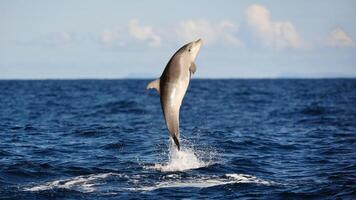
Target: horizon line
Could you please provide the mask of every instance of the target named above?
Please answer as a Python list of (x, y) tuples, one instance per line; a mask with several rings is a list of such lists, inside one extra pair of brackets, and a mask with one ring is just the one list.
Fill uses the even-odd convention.
[[(285, 79), (286, 80), (291, 79), (291, 80), (295, 79), (306, 80), (311, 79), (309, 80), (328, 79), (356, 79), (356, 75), (355, 77), (348, 76), (350, 77), (345, 76), (345, 77), (341, 76), (339, 77), (205, 77), (193, 78), (190, 80), (281, 80)], [(105, 80), (148, 80), (157, 79), (157, 77), (140, 77), (134, 78), (136, 77), (109, 78), (99, 78), (101, 77), (95, 78), (81, 78), (77, 77), (79, 78), (0, 78), (0, 81), (49, 81), (53, 80), (55, 81), (84, 80), (100, 80), (98, 81)]]

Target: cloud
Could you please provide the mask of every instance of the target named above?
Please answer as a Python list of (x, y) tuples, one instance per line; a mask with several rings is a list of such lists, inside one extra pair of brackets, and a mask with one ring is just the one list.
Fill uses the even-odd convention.
[(229, 21), (222, 21), (215, 24), (205, 20), (187, 20), (179, 22), (171, 26), (164, 26), (160, 29), (155, 29), (151, 26), (147, 25), (141, 25), (137, 19), (132, 19), (128, 21), (127, 28), (121, 26), (116, 29), (101, 31), (100, 38), (101, 43), (110, 48), (122, 47), (129, 44), (131, 45), (136, 44), (139, 42), (147, 43), (149, 47), (162, 47), (162, 41), (169, 45), (177, 41), (184, 42), (195, 40), (199, 38), (203, 38), (205, 45), (219, 45), (221, 44), (229, 46), (242, 46), (242, 43), (236, 35), (238, 31), (238, 26)]
[(134, 19), (133, 19), (129, 21), (128, 26), (129, 30), (129, 34), (134, 38), (141, 41), (147, 41), (150, 46), (155, 47), (160, 46), (161, 42), (161, 37), (154, 32), (152, 27), (150, 26), (143, 26), (139, 25), (138, 20)]
[(251, 26), (254, 32), (258, 38), (262, 40), (264, 46), (276, 49), (288, 48), (304, 48), (308, 46), (299, 35), (296, 30), (294, 26), (291, 22), (287, 21), (272, 21), (270, 13), (268, 9), (261, 5), (254, 4), (254, 5), (249, 6), (246, 12), (247, 20), (248, 25)]
[(206, 20), (187, 20), (181, 22), (176, 29), (177, 38), (185, 42), (195, 40), (201, 37), (206, 45), (211, 45), (222, 44), (236, 46), (242, 46), (242, 43), (236, 35), (238, 31), (238, 26), (233, 23), (229, 21), (221, 21), (220, 23), (214, 24)]
[(334, 28), (336, 29), (331, 30), (326, 39), (326, 45), (330, 46), (339, 47), (351, 47), (355, 46), (355, 42), (352, 39), (343, 29), (339, 28)]
[(140, 46), (145, 43), (151, 47), (157, 47), (161, 45), (161, 37), (157, 34), (155, 32), (151, 26), (143, 26), (139, 24), (138, 20), (134, 19), (130, 19), (125, 27), (125, 25), (118, 26), (117, 28), (109, 29), (105, 30), (100, 33), (100, 42), (106, 47), (112, 49), (119, 49), (123, 47), (131, 46), (135, 46), (135, 44), (140, 44)]

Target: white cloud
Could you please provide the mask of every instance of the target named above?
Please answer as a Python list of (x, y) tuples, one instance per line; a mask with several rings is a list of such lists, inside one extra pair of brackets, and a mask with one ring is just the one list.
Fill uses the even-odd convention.
[(143, 26), (139, 25), (138, 20), (134, 19), (133, 19), (129, 21), (128, 26), (129, 30), (129, 34), (134, 38), (138, 40), (144, 41), (148, 41), (148, 44), (153, 47), (160, 46), (161, 42), (161, 37), (154, 32), (152, 27), (150, 26)]
[(330, 46), (341, 47), (350, 47), (355, 46), (355, 42), (352, 39), (345, 31), (340, 28), (334, 28), (329, 34), (326, 40), (326, 45)]
[(224, 21), (214, 24), (206, 20), (187, 20), (176, 24), (172, 27), (168, 26), (161, 28), (159, 31), (150, 26), (146, 25), (147, 26), (140, 25), (138, 19), (131, 19), (128, 23), (127, 28), (116, 29), (103, 31), (100, 36), (100, 40), (105, 46), (110, 48), (135, 43), (135, 41), (146, 42), (149, 46), (154, 47), (162, 46), (162, 40), (166, 41), (167, 43), (184, 42), (195, 40), (201, 37), (206, 45), (216, 45), (220, 44), (234, 46), (241, 46), (242, 42), (235, 35), (238, 30), (238, 26), (229, 21)]
[(115, 49), (117, 48), (124, 47), (129, 44), (131, 45), (138, 41), (145, 43), (152, 47), (156, 47), (160, 46), (161, 42), (161, 37), (157, 34), (155, 32), (151, 26), (144, 26), (140, 25), (136, 19), (131, 19), (133, 20), (128, 21), (127, 26), (120, 26), (116, 28), (106, 30), (101, 32), (100, 37), (100, 42), (107, 47)]
[(202, 38), (206, 45), (227, 44), (225, 45), (241, 46), (242, 42), (234, 35), (238, 32), (238, 27), (233, 23), (229, 21), (221, 21), (220, 23), (214, 24), (208, 21), (204, 20), (188, 20), (181, 22), (178, 26), (176, 30), (178, 39), (186, 42), (198, 39), (198, 38)]
[(254, 5), (249, 6), (246, 12), (248, 24), (252, 27), (255, 33), (262, 41), (264, 46), (276, 49), (289, 48), (287, 47), (296, 48), (303, 48), (308, 46), (299, 35), (296, 30), (294, 26), (291, 22), (287, 21), (272, 21), (270, 13), (266, 8), (261, 5), (254, 4)]

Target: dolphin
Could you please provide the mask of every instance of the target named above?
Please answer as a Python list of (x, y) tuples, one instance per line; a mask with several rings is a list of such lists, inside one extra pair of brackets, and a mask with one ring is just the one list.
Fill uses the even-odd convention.
[(180, 48), (171, 58), (165, 68), (161, 76), (157, 79), (151, 82), (147, 85), (147, 89), (156, 89), (160, 95), (160, 100), (163, 113), (168, 130), (178, 150), (180, 150), (179, 135), (180, 135), (179, 128), (179, 115), (181, 104), (187, 90), (190, 81), (191, 75), (195, 73), (196, 69), (195, 60), (202, 44), (202, 38), (197, 40), (189, 43)]

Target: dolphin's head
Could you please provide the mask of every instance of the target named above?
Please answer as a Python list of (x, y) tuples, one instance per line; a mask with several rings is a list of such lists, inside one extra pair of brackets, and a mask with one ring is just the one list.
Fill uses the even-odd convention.
[(188, 55), (191, 59), (192, 62), (194, 62), (196, 58), (202, 44), (202, 39), (198, 39), (198, 40), (188, 43), (186, 47), (186, 51)]
[(189, 59), (189, 62), (194, 62), (196, 58), (202, 44), (202, 39), (197, 39), (199, 40), (193, 41), (185, 45), (177, 52), (178, 54), (179, 55)]

